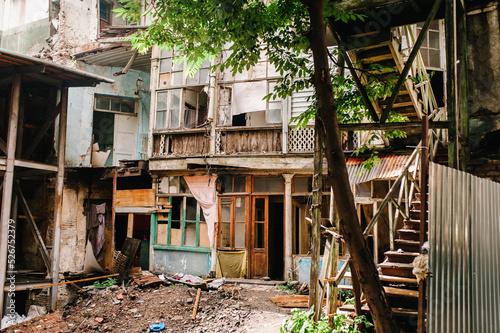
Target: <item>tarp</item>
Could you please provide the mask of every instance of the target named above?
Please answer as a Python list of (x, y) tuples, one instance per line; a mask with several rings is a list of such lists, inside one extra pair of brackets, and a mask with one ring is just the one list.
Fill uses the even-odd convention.
[(268, 82), (264, 80), (262, 81), (239, 83), (233, 83), (233, 99), (232, 114), (235, 115), (252, 112), (259, 111), (266, 111), (266, 101), (262, 97), (266, 95), (266, 82)]
[(247, 266), (247, 253), (246, 249), (241, 251), (218, 251), (218, 264), (216, 270), (216, 278), (222, 278), (220, 277), (231, 278), (246, 278)]
[(211, 247), (213, 247), (215, 235), (215, 227), (218, 222), (218, 208), (216, 194), (216, 177), (208, 175), (201, 176), (183, 176), (188, 185), (189, 189), (201, 207), (207, 224), (209, 242)]

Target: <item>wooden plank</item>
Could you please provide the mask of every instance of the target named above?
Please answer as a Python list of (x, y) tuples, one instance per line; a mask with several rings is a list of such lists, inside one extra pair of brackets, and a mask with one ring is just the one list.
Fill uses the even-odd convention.
[(156, 243), (158, 244), (167, 245), (168, 237), (168, 224), (167, 224), (162, 223), (157, 225), (157, 239)]
[(116, 190), (116, 207), (151, 207), (155, 205), (155, 193), (154, 189), (141, 189), (137, 190)]
[(133, 213), (129, 213), (128, 216), (127, 233), (127, 237), (132, 238), (133, 236), (133, 229), (134, 219), (134, 215)]
[[(270, 297), (269, 300), (275, 304), (280, 307), (289, 308), (307, 308), (308, 306), (308, 295), (283, 295), (285, 296), (280, 296)], [(324, 298), (323, 303), (323, 307), (326, 303), (326, 300)]]

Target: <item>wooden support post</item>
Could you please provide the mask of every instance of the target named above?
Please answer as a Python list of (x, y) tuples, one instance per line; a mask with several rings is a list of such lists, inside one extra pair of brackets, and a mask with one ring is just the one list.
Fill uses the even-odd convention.
[(196, 318), (198, 308), (201, 294), (201, 288), (198, 288), (197, 293), (197, 294), (193, 310), (192, 320), (195, 320)]
[(459, 135), (461, 159), (460, 168), (462, 171), (466, 171), (468, 163), (470, 159), (469, 134), (469, 125), (468, 88), (468, 77), (467, 36), (466, 13), (462, 2), (459, 1), (457, 17), (457, 31), (462, 32), (458, 40), (460, 64), (459, 82), (460, 82), (459, 100), (460, 106), (460, 122)]
[[(7, 268), (8, 238), (10, 214), (11, 212), (12, 194), (14, 177), (14, 168), (16, 148), (16, 139), (20, 101), (21, 81), (21, 74), (14, 74), (10, 98), (10, 109), (7, 139), (7, 152), (6, 169), (4, 174), (2, 194), (2, 198), (0, 216), (1, 230), (0, 237), (0, 286), (4, 287), (6, 278)], [(3, 318), (3, 305), (4, 293), (0, 293), (0, 318)], [(16, 268), (9, 266), (9, 270), (13, 270)]]
[(453, 168), (456, 167), (458, 162), (457, 157), (458, 152), (457, 145), (457, 123), (456, 119), (457, 115), (456, 109), (457, 105), (456, 90), (457, 69), (456, 48), (456, 23), (455, 6), (456, 0), (446, 0), (445, 11), (445, 31), (446, 53), (446, 72), (447, 76), (446, 85), (446, 94), (447, 116), (449, 122), (448, 133), (448, 166)]
[(55, 187), (54, 216), (52, 254), (52, 281), (54, 285), (51, 289), (51, 297), (50, 306), (51, 310), (55, 310), (57, 306), (57, 302), (58, 290), (57, 283), (59, 283), (59, 264), (61, 229), (63, 210), (63, 196), (65, 156), (66, 139), (67, 119), (68, 97), (68, 87), (61, 88), (61, 112), (59, 118), (58, 156), (58, 168)]
[[(424, 115), (422, 122), (422, 150), (421, 155), (420, 184), (421, 191), (420, 220), (420, 248), (425, 241), (427, 222), (426, 224), (427, 216), (427, 203), (428, 181), (428, 116)], [(425, 330), (425, 312), (426, 298), (424, 281), (422, 279), (418, 286), (419, 291), (418, 304), (418, 332), (423, 333)]]
[(133, 231), (134, 219), (134, 215), (133, 213), (129, 213), (128, 216), (127, 233), (127, 237), (129, 238), (133, 238)]
[(319, 272), (320, 250), (320, 236), (321, 215), (322, 193), (323, 149), (323, 127), (318, 118), (316, 118), (315, 129), (314, 167), (313, 186), (312, 213), (311, 242), (311, 254), (310, 283), (309, 306), (315, 306), (314, 310), (315, 316), (314, 315), (315, 321), (318, 321), (320, 317), (321, 309), (316, 306), (318, 304), (319, 290)]
[(351, 278), (353, 287), (353, 291), (355, 303), (355, 312), (357, 316), (358, 316), (362, 314), (361, 295), (361, 290), (358, 277), (356, 271), (356, 270), (351, 267)]
[(285, 182), (285, 203), (284, 208), (285, 212), (284, 231), (284, 273), (285, 271), (284, 277), (287, 282), (293, 280), (293, 267), (292, 259), (293, 237), (293, 230), (292, 215), (293, 211), (292, 200), (292, 184), (293, 174), (285, 174), (283, 175)]
[[(328, 282), (327, 285), (327, 291), (326, 312), (329, 319), (329, 326), (332, 327), (333, 325), (333, 314), (337, 312), (338, 291), (336, 283)], [(330, 255), (330, 268), (329, 277), (335, 277), (338, 271), (339, 241), (338, 243), (334, 237), (332, 240)], [(338, 213), (334, 198), (333, 189), (331, 189), (330, 203), (331, 215), (331, 223), (337, 232), (339, 231), (339, 222)]]
[[(378, 235), (378, 224), (377, 222), (374, 226), (373, 233), (373, 256), (375, 265), (377, 265), (379, 262), (378, 251), (378, 242), (379, 244)], [(377, 202), (374, 202), (373, 205), (373, 215), (377, 210)]]

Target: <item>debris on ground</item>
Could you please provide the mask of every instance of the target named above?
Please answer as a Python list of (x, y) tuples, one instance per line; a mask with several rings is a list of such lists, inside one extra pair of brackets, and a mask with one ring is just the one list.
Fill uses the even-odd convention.
[[(142, 275), (134, 276), (120, 287), (116, 285), (102, 289), (97, 289), (93, 285), (84, 287), (78, 293), (78, 297), (65, 307), (56, 311), (12, 326), (3, 331), (8, 333), (37, 331), (54, 332), (150, 332), (165, 325), (160, 331), (173, 333), (186, 332), (192, 333), (213, 332), (233, 332), (237, 333), (254, 332), (278, 332), (283, 320), (290, 316), (290, 310), (278, 307), (269, 301), (269, 297), (289, 295), (290, 291), (277, 289), (274, 285), (238, 284), (239, 297), (225, 297), (215, 287), (223, 285), (224, 281), (209, 281), (187, 275), (166, 277), (165, 280), (144, 270)], [(200, 290), (187, 285), (191, 283), (201, 285)], [(162, 282), (148, 283), (143, 281), (152, 281), (156, 279)], [(177, 283), (167, 285), (172, 279), (176, 279)], [(199, 292), (199, 300), (195, 311), (195, 304)], [(214, 282), (210, 290), (206, 284)]]

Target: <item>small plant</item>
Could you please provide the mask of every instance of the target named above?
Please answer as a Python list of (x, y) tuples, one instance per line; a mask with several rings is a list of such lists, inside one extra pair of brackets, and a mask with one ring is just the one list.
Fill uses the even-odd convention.
[(297, 289), (295, 284), (293, 284), (293, 285), (288, 282), (285, 284), (276, 285), (276, 289), (281, 290), (288, 291), (293, 293), (297, 293)]
[(280, 330), (281, 333), (361, 333), (356, 327), (360, 324), (364, 324), (365, 327), (370, 327), (374, 325), (368, 322), (365, 316), (359, 316), (351, 320), (347, 315), (339, 314), (333, 314), (333, 328), (328, 325), (328, 317), (322, 317), (320, 321), (316, 322), (312, 319), (314, 312), (313, 307), (307, 311), (301, 311), (294, 308), (292, 317), (286, 320)]
[(117, 283), (117, 280), (111, 277), (101, 282), (97, 281), (96, 280), (93, 284), (96, 289), (102, 289), (113, 286), (114, 285)]
[(339, 301), (344, 302), (351, 298), (355, 297), (354, 296), (353, 292), (351, 290), (339, 289), (338, 290), (338, 300), (341, 300)]

